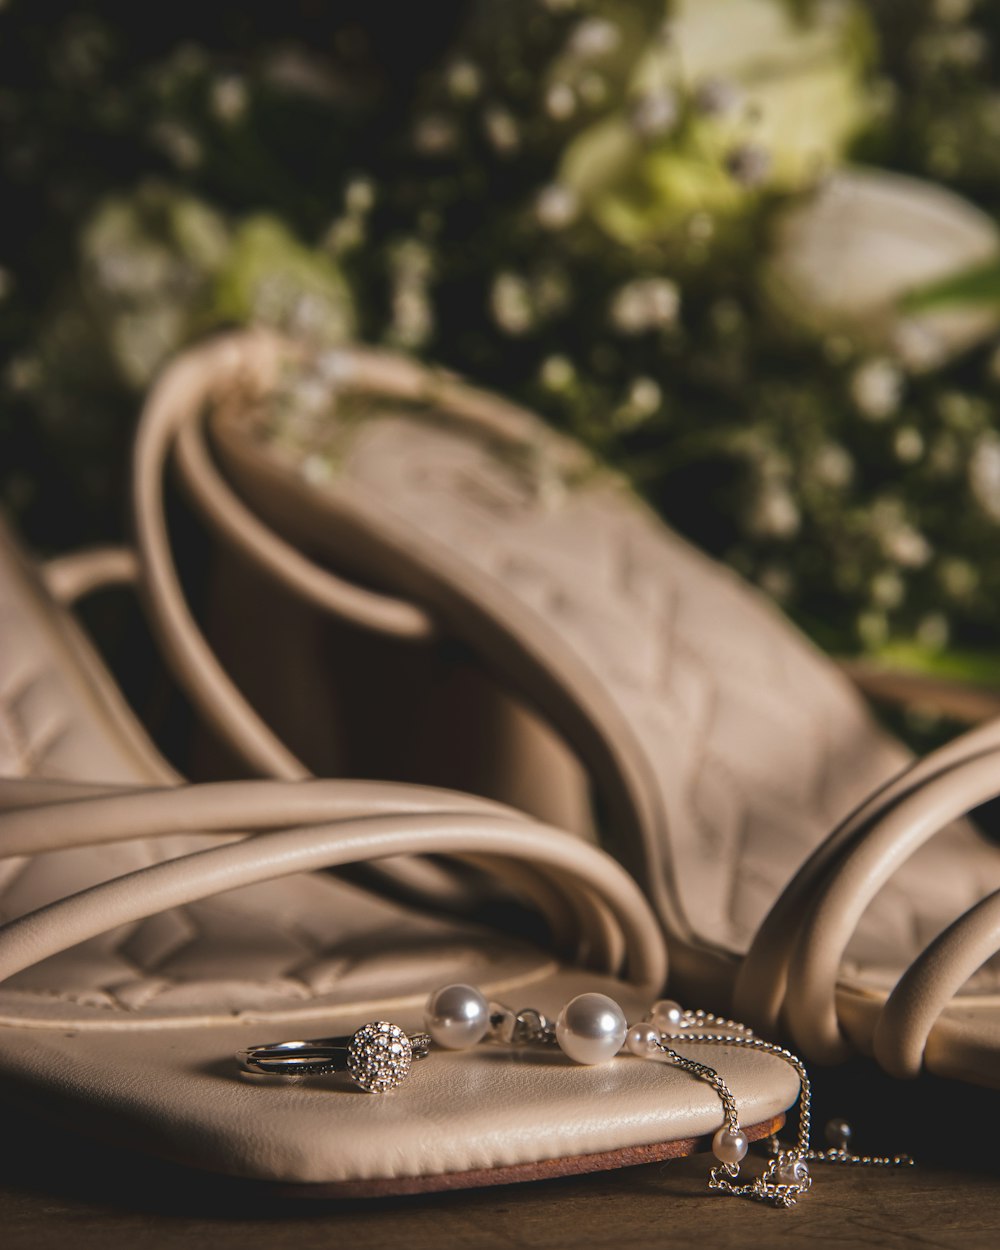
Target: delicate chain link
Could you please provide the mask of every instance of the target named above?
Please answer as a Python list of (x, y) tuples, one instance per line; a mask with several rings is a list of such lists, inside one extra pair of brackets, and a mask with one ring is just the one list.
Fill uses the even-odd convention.
[[(709, 1188), (733, 1195), (771, 1203), (781, 1207), (790, 1207), (811, 1188), (812, 1180), (805, 1162), (837, 1163), (868, 1167), (912, 1166), (913, 1160), (907, 1155), (883, 1156), (861, 1156), (850, 1154), (843, 1146), (821, 1151), (811, 1149), (811, 1083), (803, 1062), (787, 1049), (756, 1037), (750, 1029), (735, 1021), (727, 1020), (701, 1010), (685, 1010), (676, 1029), (660, 1029), (661, 1038), (658, 1048), (669, 1062), (713, 1086), (722, 1101), (728, 1128), (732, 1135), (740, 1132), (736, 1101), (726, 1082), (714, 1068), (681, 1054), (667, 1043), (680, 1041), (700, 1045), (722, 1045), (775, 1055), (793, 1068), (800, 1081), (799, 1118), (796, 1145), (791, 1149), (781, 1149), (776, 1137), (772, 1139), (778, 1147), (762, 1173), (751, 1181), (738, 1184), (740, 1163), (720, 1163), (710, 1173)], [(703, 1031), (706, 1027), (718, 1026), (727, 1032)]]
[[(739, 1184), (740, 1163), (721, 1162), (710, 1171), (709, 1189), (789, 1208), (811, 1188), (812, 1180), (806, 1162), (845, 1164), (866, 1167), (911, 1166), (913, 1161), (908, 1155), (882, 1156), (854, 1156), (843, 1146), (817, 1151), (810, 1146), (812, 1086), (804, 1063), (788, 1049), (756, 1037), (751, 1029), (739, 1022), (701, 1009), (683, 1010), (676, 1028), (656, 1027), (660, 1035), (656, 1049), (672, 1064), (712, 1086), (721, 1101), (729, 1134), (741, 1134), (737, 1101), (722, 1075), (710, 1065), (680, 1053), (671, 1043), (729, 1047), (770, 1054), (788, 1064), (796, 1073), (800, 1086), (796, 1143), (792, 1148), (782, 1148), (776, 1136), (772, 1136), (773, 1152), (761, 1175)], [(510, 1020), (509, 1041), (515, 1044), (557, 1044), (556, 1031), (553, 1022), (532, 1008), (516, 1013), (506, 1012)], [(491, 1008), (506, 1011), (491, 1003)]]

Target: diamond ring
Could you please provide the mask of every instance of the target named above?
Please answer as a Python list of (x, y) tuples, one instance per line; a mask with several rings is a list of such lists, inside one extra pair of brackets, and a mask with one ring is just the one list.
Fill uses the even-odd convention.
[(374, 1021), (359, 1028), (353, 1035), (309, 1040), (295, 1040), (251, 1047), (236, 1053), (244, 1073), (292, 1078), (320, 1075), (346, 1071), (360, 1088), (373, 1093), (384, 1093), (396, 1088), (408, 1075), (413, 1061), (427, 1057), (431, 1040), (426, 1033), (408, 1035), (398, 1026), (386, 1021)]

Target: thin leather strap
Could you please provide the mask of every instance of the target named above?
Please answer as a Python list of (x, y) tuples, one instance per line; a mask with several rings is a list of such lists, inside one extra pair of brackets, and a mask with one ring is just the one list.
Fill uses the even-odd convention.
[[(513, 403), (463, 382), (459, 376), (443, 368), (434, 368), (401, 354), (370, 347), (340, 346), (323, 353), (326, 371), (333, 375), (337, 389), (357, 394), (366, 394), (433, 409), (436, 413), (452, 417), (482, 437), (515, 448), (523, 448), (534, 444), (535, 419), (530, 413)], [(301, 358), (302, 352), (293, 341), (270, 332), (258, 330), (249, 335), (267, 343), (267, 349), (287, 359)]]
[[(319, 779), (294, 782), (259, 780), (207, 783), (163, 788), (90, 786), (38, 779), (0, 779), (0, 858), (146, 838), (218, 835), (232, 838), (276, 829), (382, 815), (417, 813), (460, 813), (514, 820), (528, 819), (521, 812), (476, 796), (411, 784)], [(611, 951), (615, 941), (596, 899), (568, 899), (529, 866), (483, 857), (481, 865), (470, 857), (468, 861), (531, 902), (541, 914), (556, 945), (567, 948), (582, 933), (593, 932), (595, 942)], [(469, 915), (473, 883), (466, 882), (462, 897), (449, 907), (454, 875), (437, 858), (407, 862), (402, 885), (424, 897), (433, 896), (439, 909)], [(386, 867), (382, 864), (378, 880), (384, 887)]]
[(138, 577), (138, 564), (135, 552), (130, 548), (122, 546), (105, 546), (87, 549), (51, 559), (41, 566), (41, 576), (49, 592), (56, 601), (64, 605), (70, 605), (93, 591), (109, 585), (122, 584), (134, 584)]
[(972, 975), (1000, 950), (1000, 890), (979, 901), (938, 936), (910, 966), (892, 991), (878, 1019), (873, 1037), (875, 1058), (889, 1074), (896, 1077), (916, 1077), (921, 1070), (928, 1038), (941, 1013)]
[(576, 959), (587, 966), (621, 967), (625, 956), (624, 940), (620, 926), (599, 895), (581, 884), (568, 894), (555, 888), (551, 880), (539, 875), (536, 869), (523, 863), (497, 857), (463, 855), (462, 861), (479, 868), (534, 903), (548, 923), (554, 944), (561, 950), (575, 949)]
[(956, 764), (1000, 746), (1000, 718), (976, 727), (912, 764), (870, 795), (832, 831), (804, 862), (763, 919), (740, 966), (735, 983), (732, 1008), (736, 1015), (764, 1033), (773, 1034), (779, 1027), (782, 1009), (786, 998), (788, 969), (798, 945), (800, 931), (836, 863), (863, 837), (871, 825), (898, 802)]
[(140, 589), (147, 606), (149, 622), (170, 665), (207, 723), (211, 724), (257, 774), (287, 779), (306, 778), (310, 773), (249, 704), (217, 660), (189, 609), (172, 559), (164, 512), (162, 473), (177, 429), (187, 413), (197, 412), (210, 396), (209, 378), (217, 388), (237, 382), (246, 356), (235, 343), (223, 340), (191, 354), (171, 366), (155, 385), (138, 426), (134, 449), (132, 486), (135, 534), (140, 554)]
[(943, 771), (893, 805), (839, 861), (827, 877), (800, 932), (789, 967), (785, 1015), (796, 1044), (821, 1062), (840, 1062), (852, 1051), (839, 1029), (835, 997), (837, 979), (844, 952), (870, 900), (914, 852), (950, 822), (1000, 792), (1000, 751), (991, 751), (963, 761)]
[[(172, 560), (163, 504), (162, 468), (182, 427), (200, 420), (205, 406), (213, 397), (261, 389), (277, 375), (280, 361), (294, 357), (295, 349), (284, 341), (263, 333), (216, 341), (195, 350), (169, 368), (154, 389), (142, 417), (136, 441), (133, 481), (136, 535), (140, 551), (141, 587), (150, 619), (169, 664), (205, 718), (256, 773), (292, 780), (309, 776), (308, 770), (258, 715), (220, 665), (189, 610)], [(432, 396), (492, 438), (521, 441), (526, 415), (394, 357), (353, 350), (348, 356), (355, 373), (352, 385), (408, 399), (430, 402)], [(427, 891), (416, 866), (404, 862), (367, 868), (380, 892), (437, 907), (443, 896), (440, 888)], [(212, 490), (204, 475), (196, 480), (208, 491)]]
[(370, 631), (404, 641), (426, 641), (435, 636), (437, 630), (428, 614), (412, 603), (363, 588), (340, 577), (310, 559), (268, 527), (237, 497), (213, 464), (206, 447), (200, 422), (187, 421), (179, 428), (175, 450), (181, 478), (202, 515), (262, 572), (294, 595), (326, 612)]
[[(134, 839), (189, 834), (239, 834), (378, 815), (440, 812), (473, 814), (512, 820), (525, 820), (523, 814), (492, 801), (451, 791), (407, 784), (341, 780), (307, 780), (294, 783), (270, 780), (218, 782), (160, 788), (123, 788), (121, 792), (66, 796), (60, 787), (40, 783), (27, 803), (23, 785), (0, 779), (0, 857), (29, 855), (72, 847), (99, 845)], [(4, 803), (9, 788), (16, 806)]]
[(230, 890), (302, 872), (386, 857), (435, 854), (512, 857), (547, 875), (562, 889), (592, 891), (613, 914), (623, 933), (630, 981), (645, 986), (661, 986), (666, 976), (666, 954), (657, 922), (637, 885), (624, 870), (578, 838), (535, 822), (436, 814), (432, 815), (384, 816), (271, 833), (177, 857), (88, 888), (13, 921), (0, 929), (0, 981), (46, 958), (121, 925)]
[[(162, 496), (162, 471), (175, 444), (181, 472), (204, 515), (268, 575), (299, 596), (364, 629), (412, 639), (433, 637), (435, 624), (418, 605), (359, 587), (309, 560), (248, 511), (210, 462), (199, 427), (211, 398), (263, 391), (279, 374), (281, 364), (301, 357), (301, 349), (277, 335), (260, 330), (216, 340), (189, 352), (163, 372), (140, 418), (134, 453), (133, 498), (141, 580), (151, 619), (171, 668), (196, 705), (239, 755), (259, 774), (293, 778), (309, 773), (257, 714), (219, 664), (188, 608), (170, 556)], [(494, 441), (523, 447), (530, 439), (532, 420), (523, 410), (462, 384), (452, 376), (388, 353), (354, 348), (328, 353), (346, 388), (410, 403), (429, 404)]]

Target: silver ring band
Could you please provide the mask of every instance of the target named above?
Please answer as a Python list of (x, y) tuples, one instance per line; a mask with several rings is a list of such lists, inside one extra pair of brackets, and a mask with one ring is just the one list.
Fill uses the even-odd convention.
[(387, 1092), (397, 1086), (409, 1073), (412, 1061), (428, 1057), (431, 1039), (427, 1033), (407, 1034), (398, 1026), (386, 1021), (375, 1021), (363, 1026), (352, 1035), (306, 1040), (292, 1040), (250, 1047), (237, 1052), (236, 1057), (244, 1073), (289, 1078), (324, 1075), (347, 1071), (360, 1087), (371, 1092)]

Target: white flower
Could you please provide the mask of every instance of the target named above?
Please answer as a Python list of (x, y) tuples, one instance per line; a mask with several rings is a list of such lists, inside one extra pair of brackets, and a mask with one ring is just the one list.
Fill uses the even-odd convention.
[(630, 119), (632, 127), (641, 138), (648, 140), (659, 138), (673, 131), (678, 123), (680, 108), (676, 92), (666, 86), (653, 90), (645, 91), (636, 98), (630, 109)]
[(541, 382), (546, 389), (556, 392), (566, 390), (572, 383), (576, 376), (573, 365), (565, 356), (554, 355), (547, 358), (543, 363), (541, 371)]
[(669, 327), (676, 323), (680, 307), (680, 290), (674, 282), (665, 278), (634, 279), (620, 287), (612, 298), (609, 314), (613, 326), (622, 334), (634, 335)]
[(909, 568), (918, 568), (924, 566), (932, 556), (932, 549), (924, 535), (906, 522), (886, 531), (881, 537), (881, 543), (883, 550), (888, 557), (901, 566)]
[(244, 80), (236, 75), (227, 75), (216, 80), (212, 85), (210, 98), (212, 111), (221, 121), (231, 124), (237, 122), (245, 115), (248, 105), (248, 92)]
[(892, 361), (885, 359), (874, 359), (866, 362), (855, 370), (850, 380), (850, 391), (852, 399), (861, 414), (870, 420), (877, 421), (885, 420), (896, 412), (901, 401), (903, 380), (901, 372)]
[(550, 117), (557, 121), (567, 120), (575, 113), (577, 106), (576, 96), (572, 88), (568, 83), (560, 81), (552, 84), (546, 92), (545, 103), (546, 111)]
[(454, 62), (450, 65), (446, 73), (448, 90), (454, 99), (462, 101), (473, 99), (479, 94), (482, 84), (481, 74), (477, 66), (469, 60), (462, 59)]
[(787, 488), (782, 483), (768, 480), (762, 483), (747, 520), (748, 526), (758, 537), (782, 539), (790, 538), (798, 531), (801, 521), (799, 509)]
[(571, 54), (583, 60), (591, 60), (606, 56), (615, 51), (619, 45), (621, 37), (618, 27), (606, 18), (593, 16), (584, 19), (576, 27), (570, 37), (568, 49)]
[(979, 437), (969, 462), (968, 472), (970, 489), (976, 501), (991, 520), (1000, 522), (1000, 436), (991, 431)]
[(914, 463), (922, 457), (925, 445), (923, 437), (917, 429), (911, 426), (907, 426), (898, 430), (894, 439), (894, 450), (898, 459), (904, 463)]
[(414, 130), (413, 137), (414, 147), (422, 156), (440, 156), (449, 154), (455, 149), (458, 137), (454, 121), (442, 114), (429, 114), (417, 120)]
[(495, 277), (492, 287), (490, 301), (491, 311), (498, 326), (509, 335), (518, 336), (527, 332), (534, 324), (534, 315), (529, 284), (524, 277), (510, 272), (502, 272)]
[(568, 187), (555, 183), (544, 188), (538, 195), (535, 206), (536, 219), (543, 228), (554, 231), (568, 227), (576, 218), (579, 211), (579, 201), (574, 191)]
[(946, 189), (887, 171), (841, 170), (812, 195), (789, 208), (777, 220), (771, 254), (764, 268), (763, 292), (775, 314), (791, 325), (808, 327), (818, 334), (844, 333), (854, 345), (895, 356), (912, 373), (936, 367), (994, 333), (1000, 320), (996, 308), (973, 304), (907, 308), (904, 301), (910, 293), (996, 259), (1000, 253), (1000, 235), (992, 219)]
[(812, 462), (812, 470), (818, 480), (827, 486), (837, 488), (845, 487), (853, 478), (854, 466), (852, 458), (845, 448), (835, 443), (826, 443), (816, 454)]
[(509, 112), (499, 107), (492, 107), (485, 112), (483, 119), (483, 125), (486, 136), (491, 145), (502, 155), (513, 155), (520, 146), (520, 133), (516, 120)]

